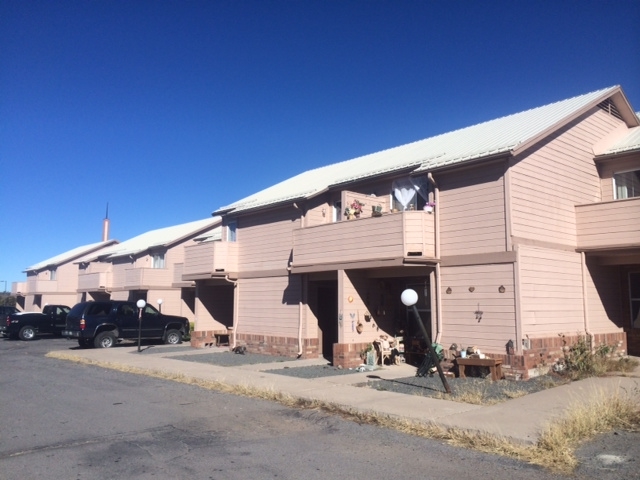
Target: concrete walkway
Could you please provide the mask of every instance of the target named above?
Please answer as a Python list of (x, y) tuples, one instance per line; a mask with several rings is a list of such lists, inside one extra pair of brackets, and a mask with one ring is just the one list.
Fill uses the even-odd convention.
[(374, 412), (420, 422), (427, 422), (446, 427), (453, 427), (501, 436), (525, 443), (535, 443), (546, 425), (563, 415), (571, 405), (623, 391), (631, 395), (640, 391), (640, 367), (626, 376), (591, 378), (531, 394), (491, 406), (481, 406), (359, 387), (354, 385), (366, 382), (371, 375), (388, 380), (415, 376), (416, 368), (409, 365), (387, 366), (378, 370), (311, 379), (300, 378), (265, 372), (274, 369), (312, 365), (327, 365), (324, 359), (311, 359), (233, 367), (220, 366), (171, 358), (186, 355), (200, 355), (228, 351), (227, 347), (185, 350), (174, 346), (153, 346), (154, 353), (138, 353), (136, 346), (120, 346), (109, 349), (83, 349), (52, 352), (49, 356), (91, 361), (126, 368), (135, 368), (143, 371), (168, 373), (193, 378), (280, 392), (298, 398), (327, 402), (361, 412)]

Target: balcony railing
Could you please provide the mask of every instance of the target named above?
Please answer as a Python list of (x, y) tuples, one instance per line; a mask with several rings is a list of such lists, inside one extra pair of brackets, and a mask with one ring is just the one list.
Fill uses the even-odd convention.
[(98, 272), (94, 273), (80, 274), (78, 278), (78, 291), (83, 292), (98, 291), (102, 291), (109, 290), (111, 287), (109, 280), (110, 277), (108, 272)]
[(228, 273), (237, 272), (238, 266), (238, 243), (232, 242), (213, 241), (185, 247), (185, 256), (182, 279), (183, 281), (200, 279), (210, 277), (216, 274), (222, 275)]
[(25, 282), (12, 282), (11, 289), (11, 295), (16, 296), (25, 296), (27, 292), (27, 283)]
[(321, 271), (325, 269), (334, 269), (335, 265), (389, 260), (402, 261), (406, 259), (435, 259), (434, 215), (423, 211), (406, 211), (402, 212), (385, 214), (379, 217), (370, 217), (332, 223), (297, 229), (294, 232), (294, 242), (292, 270)]
[(579, 250), (610, 250), (640, 247), (640, 197), (576, 206), (577, 232), (577, 244)]
[(125, 283), (124, 288), (129, 290), (138, 289), (147, 289), (150, 287), (171, 287), (172, 272), (171, 269), (137, 268), (130, 268), (125, 271)]
[(58, 291), (58, 285), (57, 280), (43, 280), (33, 278), (35, 279), (28, 279), (26, 289), (29, 295), (37, 294), (50, 293), (54, 293)]

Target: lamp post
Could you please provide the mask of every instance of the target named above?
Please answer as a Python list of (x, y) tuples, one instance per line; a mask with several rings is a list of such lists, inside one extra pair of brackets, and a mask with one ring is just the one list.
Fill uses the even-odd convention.
[(157, 300), (157, 301), (159, 308), (159, 313), (163, 312), (162, 311), (162, 309), (163, 299), (161, 298)]
[(142, 312), (143, 310), (146, 305), (146, 301), (142, 299), (139, 299), (136, 304), (138, 308), (139, 312), (139, 316), (138, 337), (138, 352), (141, 352), (141, 332)]
[(427, 344), (427, 349), (436, 367), (446, 392), (446, 393), (451, 394), (451, 390), (443, 371), (436, 353), (432, 346), (431, 340), (415, 305), (418, 299), (418, 295), (416, 291), (411, 289), (407, 289), (402, 292), (401, 297), (402, 303), (408, 307), (412, 307), (414, 313), (420, 328), (423, 334)]

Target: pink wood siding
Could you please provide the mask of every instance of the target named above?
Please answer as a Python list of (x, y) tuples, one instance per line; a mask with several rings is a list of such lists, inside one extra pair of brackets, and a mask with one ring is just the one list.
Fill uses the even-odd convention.
[[(296, 338), (298, 334), (300, 312), (301, 276), (277, 277), (250, 279), (242, 279), (238, 281), (238, 290), (241, 300), (238, 307), (237, 333), (242, 334), (266, 335), (270, 336)], [(318, 333), (314, 331), (314, 336)]]
[(220, 241), (213, 241), (185, 247), (185, 254), (183, 270), (183, 275), (187, 278), (191, 278), (214, 273), (237, 272), (238, 248), (238, 243), (234, 242)]
[(124, 289), (126, 282), (126, 271), (134, 267), (131, 262), (127, 262), (125, 263), (113, 263), (112, 268), (112, 289)]
[(78, 280), (78, 291), (82, 291), (86, 292), (91, 291), (97, 291), (111, 288), (110, 281), (110, 274), (107, 272), (103, 272), (101, 273), (90, 273), (80, 274)]
[(249, 272), (282, 270), (287, 269), (292, 246), (293, 229), (300, 226), (300, 212), (294, 208), (283, 209), (242, 217), (238, 222), (238, 269), (242, 272)]
[(294, 230), (293, 234), (294, 250), (294, 266), (331, 264), (361, 261), (367, 261), (408, 257), (412, 253), (418, 253), (417, 257), (434, 258), (434, 215), (421, 211), (409, 211), (393, 214), (386, 214), (380, 217), (362, 218)]
[(504, 184), (504, 163), (439, 175), (435, 178), (440, 188), (438, 206), (441, 248), (441, 256), (446, 256), (504, 251), (506, 247)]
[(587, 291), (587, 313), (589, 330), (593, 333), (610, 333), (618, 331), (622, 331), (622, 327), (628, 324), (621, 308), (621, 291), (620, 272), (618, 267), (598, 265), (597, 261), (590, 261), (587, 256), (587, 273), (586, 277)]
[(577, 241), (578, 249), (616, 248), (631, 247), (640, 247), (640, 197), (620, 200), (575, 206), (577, 222)]
[(233, 320), (234, 288), (231, 284), (221, 285), (205, 285), (204, 282), (198, 282), (197, 293), (195, 300), (195, 331), (207, 331), (224, 330), (233, 325)]
[(125, 288), (130, 290), (143, 289), (148, 289), (152, 287), (158, 287), (160, 286), (171, 287), (172, 272), (167, 268), (161, 269), (145, 268), (130, 268), (125, 271)]
[(533, 338), (560, 334), (574, 335), (584, 330), (581, 255), (573, 252), (521, 246), (519, 250), (519, 270), (523, 333)]
[(27, 278), (27, 291), (31, 294), (54, 293), (58, 291), (58, 284), (56, 280), (42, 279), (35, 276)]
[[(513, 264), (503, 264), (445, 267), (441, 268), (441, 288), (443, 324), (443, 333), (441, 342), (447, 349), (453, 342), (461, 347), (476, 346), (483, 352), (505, 353), (508, 340), (516, 341), (514, 278)], [(476, 318), (476, 311), (483, 311), (481, 321)], [(505, 293), (498, 292), (501, 285), (505, 287)], [(445, 293), (450, 287), (451, 293)], [(473, 286), (473, 292), (468, 291)]]
[(78, 285), (78, 278), (79, 268), (77, 264), (69, 263), (59, 265), (56, 271), (56, 277), (58, 285), (58, 291), (61, 293), (74, 293), (74, 298)]
[(511, 168), (511, 178), (512, 234), (516, 237), (568, 245), (576, 245), (575, 205), (601, 201), (600, 180), (593, 158), (592, 145), (619, 125), (621, 121), (596, 108), (592, 112), (580, 121), (574, 123), (561, 130), (541, 146), (522, 154)]

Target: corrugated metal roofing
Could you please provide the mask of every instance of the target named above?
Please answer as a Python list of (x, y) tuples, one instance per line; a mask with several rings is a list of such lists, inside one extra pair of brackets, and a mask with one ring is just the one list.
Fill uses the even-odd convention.
[(411, 168), (417, 172), (430, 170), (496, 154), (512, 152), (565, 123), (584, 110), (593, 106), (621, 89), (618, 85), (544, 106), (393, 148), (304, 172), (250, 196), (217, 210), (217, 212), (246, 210), (278, 203), (312, 197), (333, 186), (385, 173)]
[(78, 247), (28, 267), (25, 272), (41, 270), (42, 269), (49, 266), (57, 266), (73, 260), (79, 257), (100, 251), (102, 248), (111, 246), (117, 240), (109, 240), (104, 242), (100, 242)]
[(640, 127), (635, 127), (628, 132), (624, 137), (620, 139), (612, 145), (611, 145), (609, 149), (601, 155), (609, 155), (617, 153), (621, 153), (640, 149)]
[(216, 226), (222, 221), (220, 216), (154, 230), (145, 233), (101, 251), (100, 254), (91, 258), (86, 258), (82, 261), (90, 261), (98, 258), (107, 259), (129, 255), (134, 255), (156, 247), (168, 246), (189, 236), (198, 232), (203, 231), (209, 227), (213, 229)]

